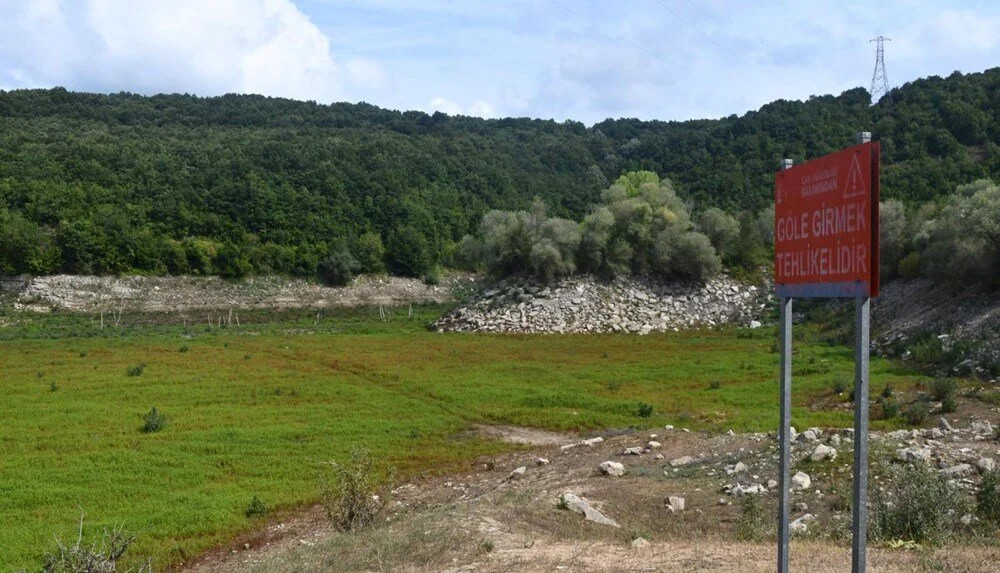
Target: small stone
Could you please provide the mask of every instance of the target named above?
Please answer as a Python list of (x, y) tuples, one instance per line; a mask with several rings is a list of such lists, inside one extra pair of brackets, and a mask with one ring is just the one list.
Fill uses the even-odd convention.
[(641, 455), (643, 452), (643, 448), (638, 446), (632, 447), (627, 448), (623, 451), (622, 455)]
[(631, 544), (632, 549), (645, 549), (650, 547), (651, 543), (646, 539), (642, 537), (640, 537), (633, 540)]
[(730, 501), (725, 498), (720, 498), (717, 503), (721, 506), (727, 506), (731, 505), (731, 501)]
[(604, 441), (603, 437), (594, 437), (596, 438), (585, 439), (580, 443), (586, 446), (592, 447), (599, 443), (601, 443)]
[(953, 428), (949, 422), (944, 416), (939, 419), (939, 427), (941, 430), (949, 432), (953, 431)]
[(789, 530), (793, 533), (804, 533), (808, 531), (808, 523), (812, 522), (816, 520), (815, 516), (808, 513), (789, 523)]
[(547, 458), (539, 457), (535, 459), (535, 463), (537, 466), (541, 466), (548, 465), (550, 462)]
[(960, 517), (960, 522), (964, 525), (971, 525), (974, 520), (975, 519), (973, 515), (969, 514), (965, 514), (961, 519)]
[(527, 468), (525, 466), (521, 466), (512, 471), (508, 478), (513, 480), (518, 479), (524, 476)]
[(658, 453), (653, 457), (658, 460), (663, 460), (664, 458), (663, 454), (659, 453)]
[(811, 485), (811, 480), (810, 476), (803, 472), (799, 471), (791, 478), (792, 485), (793, 489), (801, 491), (808, 489)]
[(769, 489), (773, 489), (777, 487), (778, 483), (775, 479), (771, 479), (767, 481), (767, 488)]
[(836, 458), (837, 453), (837, 449), (821, 444), (816, 447), (816, 448), (810, 457), (810, 461), (817, 462), (828, 459), (832, 460)]
[(748, 469), (746, 465), (742, 462), (737, 462), (733, 468), (733, 472), (736, 473), (744, 473), (748, 471)]
[(794, 505), (796, 511), (800, 512), (804, 512), (808, 511), (808, 505), (804, 502), (799, 502)]
[(671, 513), (675, 513), (679, 511), (683, 511), (685, 508), (685, 498), (677, 496), (669, 496), (667, 506)]
[(597, 469), (603, 474), (615, 477), (624, 475), (625, 471), (624, 465), (618, 462), (610, 461), (605, 461), (598, 465)]
[(841, 439), (839, 435), (837, 434), (832, 434), (829, 439), (828, 441), (830, 445), (835, 446), (840, 446), (841, 444)]
[(661, 443), (657, 441), (653, 440), (652, 440), (647, 443), (647, 449), (657, 449), (661, 447)]
[(689, 465), (695, 462), (694, 458), (690, 456), (682, 456), (684, 457), (677, 458), (670, 461), (669, 464), (673, 467), (681, 467)]
[(669, 430), (673, 430), (674, 428), (674, 426), (669, 424), (664, 426), (664, 429)]

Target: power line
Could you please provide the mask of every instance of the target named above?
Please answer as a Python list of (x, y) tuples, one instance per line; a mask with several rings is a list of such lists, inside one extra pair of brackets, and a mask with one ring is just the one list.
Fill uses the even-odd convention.
[[(679, 62), (668, 59), (658, 53), (648, 49), (640, 43), (622, 34), (611, 36), (615, 39), (629, 43), (642, 52), (667, 64), (681, 69), (688, 72), (693, 72), (689, 67)], [(566, 11), (572, 13), (585, 20), (588, 18), (578, 11), (556, 0), (550, 0), (552, 3)]]
[(870, 40), (870, 42), (876, 42), (876, 57), (875, 66), (872, 78), (870, 92), (872, 105), (878, 103), (883, 96), (888, 96), (890, 105), (892, 104), (891, 94), (887, 77), (884, 59), (884, 42), (891, 41), (891, 38), (885, 37), (880, 35)]
[(692, 29), (713, 44), (718, 50), (726, 53), (745, 64), (749, 64), (746, 59), (723, 45), (710, 35), (704, 32), (694, 24), (683, 17), (660, 0), (652, 0), (666, 11), (672, 15), (678, 20)]

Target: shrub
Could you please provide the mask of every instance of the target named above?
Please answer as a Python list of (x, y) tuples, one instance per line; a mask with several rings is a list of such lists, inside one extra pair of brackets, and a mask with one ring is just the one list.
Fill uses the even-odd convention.
[(721, 387), (721, 381), (717, 380), (714, 380), (710, 382), (709, 387), (711, 390), (719, 390)]
[(769, 534), (773, 520), (767, 510), (766, 501), (762, 495), (744, 495), (741, 501), (741, 512), (736, 527), (736, 535), (739, 540), (744, 541), (758, 542), (762, 540)]
[(119, 569), (119, 562), (136, 539), (134, 535), (129, 534), (121, 526), (110, 530), (105, 530), (100, 541), (95, 541), (88, 545), (83, 542), (83, 524), (81, 520), (79, 533), (75, 544), (67, 545), (56, 539), (56, 550), (45, 553), (41, 573), (151, 573), (152, 569), (148, 561), (123, 569)]
[(334, 461), (330, 462), (320, 480), (321, 498), (328, 517), (336, 528), (341, 531), (355, 531), (360, 530), (371, 524), (384, 508), (388, 500), (388, 488), (377, 484), (370, 452), (366, 449), (357, 447), (352, 450), (349, 463), (344, 464)]
[(888, 420), (897, 417), (899, 414), (899, 405), (893, 398), (880, 397), (878, 401), (882, 409), (882, 414), (881, 419)]
[(880, 394), (880, 398), (887, 399), (893, 396), (894, 392), (891, 384), (886, 384), (886, 385)]
[(58, 385), (55, 381), (51, 381), (49, 387), (50, 392), (55, 392), (59, 390), (59, 386)]
[(957, 383), (952, 378), (937, 378), (932, 382), (931, 389), (932, 398), (936, 401), (944, 401), (949, 395), (953, 395), (957, 393)]
[(152, 407), (150, 411), (143, 418), (144, 422), (141, 431), (144, 433), (152, 433), (160, 431), (166, 426), (167, 421), (165, 417), (157, 411), (156, 407)]
[(556, 504), (556, 508), (560, 510), (568, 510), (569, 508), (568, 502), (566, 500), (564, 495), (560, 495), (558, 499)]
[(493, 541), (487, 539), (482, 541), (479, 545), (479, 550), (483, 553), (489, 553), (493, 551), (495, 546)]
[(873, 538), (882, 541), (900, 540), (918, 542), (938, 542), (948, 535), (955, 527), (958, 518), (965, 514), (966, 504), (960, 492), (949, 484), (947, 479), (936, 471), (921, 465), (908, 466), (898, 466), (890, 469), (885, 489), (874, 488), (873, 512), (870, 531)]
[(244, 512), (247, 518), (251, 518), (262, 517), (266, 515), (268, 510), (264, 503), (255, 495), (247, 507)]
[(925, 422), (929, 414), (929, 407), (925, 402), (919, 401), (909, 405), (904, 412), (904, 416), (907, 422), (911, 425), (919, 425)]
[(841, 375), (838, 375), (833, 378), (831, 385), (834, 394), (842, 394), (847, 390), (848, 384), (847, 378)]
[(436, 286), (440, 285), (441, 281), (441, 271), (440, 267), (435, 266), (430, 269), (424, 277), (423, 280), (424, 283), (430, 286)]
[(349, 284), (353, 277), (355, 272), (359, 267), (358, 263), (351, 254), (343, 242), (339, 242), (332, 250), (328, 256), (319, 262), (318, 267), (318, 273), (323, 283), (329, 286), (345, 286)]
[(721, 271), (721, 262), (710, 242), (706, 236), (699, 233), (688, 232), (681, 235), (676, 244), (670, 272), (674, 276), (704, 282), (712, 278)]
[(644, 402), (640, 402), (638, 406), (637, 413), (639, 417), (645, 418), (649, 418), (653, 413), (654, 409), (653, 405)]
[(957, 409), (957, 398), (956, 394), (952, 393), (951, 394), (947, 394), (941, 402), (941, 413), (954, 413)]
[(184, 345), (180, 346), (178, 351), (181, 353), (185, 353), (189, 351), (189, 347), (187, 345)]
[(125, 374), (129, 377), (137, 377), (142, 375), (144, 371), (146, 365), (143, 361), (143, 363), (138, 364), (128, 367)]
[(976, 507), (977, 515), (985, 522), (1000, 526), (1000, 472), (996, 471), (988, 471), (983, 474), (980, 488), (976, 494)]

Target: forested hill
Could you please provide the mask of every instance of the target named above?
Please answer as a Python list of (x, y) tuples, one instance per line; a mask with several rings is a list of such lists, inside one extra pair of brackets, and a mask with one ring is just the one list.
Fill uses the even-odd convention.
[(957, 185), (1000, 171), (1000, 68), (981, 73), (922, 79), (893, 90), (891, 99), (871, 108), (864, 88), (799, 101), (777, 101), (739, 117), (679, 122), (608, 120), (588, 128), (580, 123), (517, 119), (494, 120), (385, 110), (366, 104), (320, 104), (254, 96), (197, 97), (182, 95), (82, 94), (59, 89), (0, 92), (0, 272), (155, 273), (215, 273), (280, 272), (309, 275), (337, 242), (374, 264), (384, 259), (395, 272), (415, 274), (447, 259), (453, 244), (474, 228), (486, 210), (525, 208), (536, 195), (550, 205), (550, 213), (579, 220), (610, 183), (626, 170), (649, 170), (671, 179), (696, 212), (714, 205), (732, 211), (763, 209), (770, 201), (773, 172), (782, 156), (802, 160), (849, 145), (858, 130), (871, 129), (886, 149), (883, 196), (923, 202), (948, 193)]

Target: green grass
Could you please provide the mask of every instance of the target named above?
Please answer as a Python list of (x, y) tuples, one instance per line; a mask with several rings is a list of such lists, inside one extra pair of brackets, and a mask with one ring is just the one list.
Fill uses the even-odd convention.
[[(424, 326), (439, 309), (423, 307), (412, 320), (377, 321), (377, 311), (344, 311), (325, 316), (284, 315), (236, 328), (140, 324), (118, 331), (94, 331), (83, 317), (55, 316), (6, 327), (0, 355), (4, 370), (0, 383), (0, 568), (34, 567), (54, 536), (71, 537), (82, 508), (89, 532), (121, 522), (141, 536), (132, 552), (152, 556), (158, 565), (175, 564), (260, 524), (247, 516), (247, 502), (255, 497), (272, 512), (318, 501), (318, 465), (333, 458), (343, 459), (355, 443), (368, 447), (383, 467), (395, 466), (404, 478), (467, 467), (473, 458), (509, 447), (464, 436), (472, 423), (505, 423), (564, 430), (673, 424), (708, 430), (770, 430), (776, 427), (778, 355), (770, 352), (775, 334), (771, 330), (625, 335), (511, 336), (430, 333)], [(829, 397), (830, 376), (853, 371), (851, 349), (797, 341), (793, 423), (798, 427), (852, 424), (850, 411), (811, 410), (816, 398)], [(879, 359), (872, 359), (872, 387), (907, 388), (920, 378)], [(143, 417), (154, 407), (170, 422), (157, 433), (142, 433)], [(639, 418), (639, 403), (653, 405), (651, 418)], [(142, 376), (127, 376), (129, 366), (145, 363)]]

